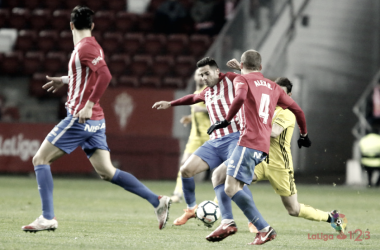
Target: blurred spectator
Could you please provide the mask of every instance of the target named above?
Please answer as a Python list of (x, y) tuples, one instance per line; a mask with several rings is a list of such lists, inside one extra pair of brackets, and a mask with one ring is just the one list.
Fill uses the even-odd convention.
[(181, 26), (187, 16), (187, 11), (183, 5), (179, 1), (175, 0), (168, 0), (164, 2), (157, 8), (155, 16), (155, 28), (156, 32), (169, 34), (174, 33), (181, 33)]
[(211, 35), (215, 35), (219, 33), (225, 22), (225, 4), (223, 0), (196, 0), (191, 10), (191, 15), (195, 23), (195, 27), (198, 33)]
[[(359, 143), (359, 145), (361, 153), (361, 164), (362, 166), (366, 171), (368, 175), (368, 187), (372, 187), (372, 173), (375, 171), (380, 171), (380, 134), (370, 133), (362, 138)], [(380, 185), (380, 174), (376, 184), (378, 188)]]
[(0, 94), (0, 122), (2, 119), (2, 115), (5, 102), (5, 97)]

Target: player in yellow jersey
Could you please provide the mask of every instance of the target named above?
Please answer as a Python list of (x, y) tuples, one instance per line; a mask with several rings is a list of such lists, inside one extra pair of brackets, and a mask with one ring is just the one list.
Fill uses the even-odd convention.
[[(209, 135), (207, 134), (207, 130), (210, 125), (210, 121), (207, 109), (204, 103), (200, 102), (201, 103), (194, 104), (191, 108), (191, 115), (185, 116), (179, 121), (186, 127), (190, 122), (192, 125), (189, 137), (181, 162), (181, 167), (191, 155), (193, 153), (209, 139)], [(181, 172), (179, 170), (176, 182), (176, 186), (172, 197), (171, 198), (172, 202), (177, 203), (181, 201), (183, 193), (182, 186)], [(198, 94), (206, 87), (201, 80), (196, 70), (194, 78), (196, 85), (196, 90), (193, 94)]]

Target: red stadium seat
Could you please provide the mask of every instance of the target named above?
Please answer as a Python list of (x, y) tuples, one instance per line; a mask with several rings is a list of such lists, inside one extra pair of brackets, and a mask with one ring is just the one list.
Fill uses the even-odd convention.
[(178, 55), (184, 52), (185, 49), (188, 43), (188, 36), (184, 34), (172, 34), (174, 35), (169, 35), (166, 45), (166, 49), (169, 54)]
[(125, 12), (127, 9), (126, 0), (107, 0), (108, 9), (116, 11), (124, 10)]
[(60, 34), (58, 42), (58, 46), (59, 50), (63, 51), (67, 53), (72, 52), (74, 48), (73, 38), (72, 33), (71, 31), (62, 31)]
[(123, 50), (126, 53), (132, 54), (133, 55), (142, 51), (141, 50), (142, 44), (144, 44), (144, 35), (141, 33), (127, 33), (124, 38), (124, 41), (122, 42)]
[(84, 2), (85, 6), (89, 7), (91, 9), (96, 12), (100, 10), (104, 10), (106, 9), (105, 6), (105, 2), (107, 1), (99, 0), (85, 0)]
[(174, 66), (174, 58), (171, 56), (157, 56), (154, 61), (152, 66), (152, 70), (154, 74), (155, 75), (161, 77), (167, 76), (168, 75), (172, 72), (174, 71), (173, 64)]
[(164, 77), (162, 83), (162, 87), (167, 88), (181, 88), (181, 89), (186, 87), (185, 81), (180, 77)]
[(121, 76), (118, 80), (118, 84), (119, 86), (134, 87), (139, 87), (139, 78), (135, 76)]
[(53, 11), (59, 9), (63, 8), (62, 7), (62, 4), (63, 0), (45, 0), (42, 2), (44, 2), (43, 4), (45, 7), (46, 8)]
[(95, 14), (93, 21), (95, 25), (94, 30), (101, 31), (99, 32), (104, 32), (110, 30), (114, 25), (114, 19), (115, 13), (112, 11), (97, 11)]
[(35, 9), (32, 13), (30, 20), (30, 22), (32, 29), (37, 30), (46, 29), (49, 24), (50, 26), (51, 13), (49, 10), (39, 9)]
[(40, 6), (41, 0), (26, 0), (28, 1), (23, 1), (24, 3), (25, 8), (30, 9), (28, 10), (36, 9), (38, 7), (42, 7)]
[(177, 76), (184, 78), (186, 78), (190, 77), (193, 73), (195, 69), (195, 60), (193, 57), (189, 56), (179, 56), (176, 61), (177, 61), (174, 68)]
[(121, 32), (106, 32), (104, 35), (103, 40), (101, 44), (102, 47), (106, 54), (107, 53), (115, 53), (122, 49), (120, 48), (123, 37), (123, 36)]
[(141, 79), (140, 84), (141, 82), (141, 87), (155, 88), (159, 88), (161, 85), (161, 81), (159, 77), (151, 76), (143, 76)]
[(48, 72), (51, 75), (53, 75), (57, 73), (58, 72), (66, 71), (66, 64), (65, 64), (67, 61), (66, 53), (62, 52), (48, 52), (43, 63), (44, 69), (44, 71)]
[(0, 27), (7, 27), (9, 18), (10, 16), (10, 11), (7, 9), (1, 9), (0, 7)]
[(149, 73), (150, 67), (152, 63), (152, 57), (149, 55), (136, 55), (133, 57), (133, 61), (131, 63), (130, 69), (132, 73), (132, 75), (139, 76), (145, 75)]
[(51, 21), (51, 25), (54, 30), (59, 31), (65, 30), (70, 31), (70, 19), (71, 11), (69, 10), (55, 10), (53, 13), (53, 15)]
[(110, 70), (112, 76), (116, 78), (121, 75), (125, 74), (127, 70), (127, 68), (130, 63), (130, 56), (127, 54), (116, 54), (112, 55), (109, 61), (108, 66)]
[(24, 57), (23, 64), (23, 73), (29, 75), (31, 75), (41, 70), (42, 62), (44, 59), (44, 53), (39, 51), (35, 52), (27, 52)]
[(14, 106), (8, 106), (10, 107), (5, 107), (2, 112), (2, 121), (11, 122), (15, 122), (19, 120), (20, 119), (20, 115), (19, 108)]
[(102, 37), (102, 33), (99, 31), (92, 31), (92, 36), (95, 37), (96, 41), (101, 45), (102, 45), (103, 38)]
[(20, 51), (15, 51), (11, 52), (5, 53), (3, 55), (3, 58), (1, 62), (1, 72), (4, 74), (8, 74), (12, 75), (19, 74), (21, 71), (22, 59), (22, 52)]
[(137, 23), (138, 23), (138, 27), (139, 31), (144, 32), (152, 32), (154, 29), (154, 14), (153, 14), (150, 13), (140, 14)]
[(45, 96), (48, 95), (48, 92), (44, 89), (42, 87), (46, 82), (47, 84), (46, 75), (48, 74), (44, 73), (36, 73), (34, 74), (33, 74), (32, 78), (29, 83), (29, 94), (35, 97), (40, 98)]
[[(83, 1), (81, 0), (64, 0), (63, 3), (65, 7), (65, 9), (67, 9), (71, 10), (75, 7), (79, 5), (83, 5)], [(95, 1), (97, 0), (93, 0)]]
[(28, 51), (32, 49), (33, 49), (37, 37), (37, 33), (36, 31), (28, 30), (20, 30), (18, 33), (18, 35), (15, 47), (16, 50)]
[(116, 14), (115, 25), (117, 30), (121, 32), (128, 32), (136, 30), (137, 20), (138, 18), (136, 14), (130, 13), (123, 11), (121, 11)]
[(210, 40), (209, 36), (205, 35), (201, 35), (195, 34), (190, 36), (190, 42), (188, 47), (190, 54), (196, 57), (200, 57), (204, 55), (207, 51), (210, 45)]
[(6, 0), (8, 1), (3, 1), (4, 4), (5, 2), (6, 7), (10, 8), (11, 9), (16, 8), (14, 7), (19, 7), (20, 5), (20, 1), (22, 0)]
[(147, 11), (151, 13), (155, 13), (159, 6), (167, 0), (151, 0), (148, 6), (148, 7)]
[(55, 49), (58, 37), (58, 32), (56, 31), (44, 30), (40, 32), (39, 32), (37, 40), (37, 46), (39, 50), (46, 52), (51, 51)]
[(160, 34), (156, 35), (157, 34), (148, 34), (146, 37), (144, 45), (144, 52), (148, 54), (155, 55), (160, 54), (162, 53), (164, 49), (164, 45), (166, 41), (166, 37), (164, 35)]
[(29, 10), (21, 8), (13, 8), (9, 22), (9, 24), (11, 28), (20, 29), (26, 28), (28, 24), (30, 16), (30, 14)]

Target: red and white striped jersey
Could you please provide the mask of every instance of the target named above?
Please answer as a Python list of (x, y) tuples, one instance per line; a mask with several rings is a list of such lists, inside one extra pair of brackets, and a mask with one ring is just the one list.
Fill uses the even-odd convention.
[[(68, 71), (69, 81), (67, 101), (65, 105), (68, 111), (73, 115), (77, 114), (85, 105), (93, 90), (96, 82), (96, 76), (95, 72), (101, 67), (105, 65), (104, 54), (102, 49), (95, 39), (94, 37), (85, 37), (75, 47), (70, 59), (68, 66)], [(91, 120), (100, 120), (104, 118), (104, 113), (98, 102), (93, 106)]]
[[(229, 72), (225, 74), (221, 73), (220, 72), (219, 79), (221, 81), (211, 88), (209, 87), (205, 88), (202, 92), (198, 94), (200, 98), (204, 101), (208, 110), (209, 115), (211, 124), (224, 120), (227, 115), (231, 105), (235, 96), (233, 81), (235, 77), (239, 76), (239, 74)], [(216, 130), (209, 136), (211, 140), (222, 137), (229, 134), (234, 132), (238, 132), (240, 129), (239, 123), (237, 121), (237, 115), (231, 122), (231, 123), (228, 127)]]

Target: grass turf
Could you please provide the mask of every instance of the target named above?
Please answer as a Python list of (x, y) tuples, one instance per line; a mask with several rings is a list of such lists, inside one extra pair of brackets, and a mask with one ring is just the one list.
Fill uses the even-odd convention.
[[(165, 229), (160, 232), (152, 206), (146, 201), (114, 185), (100, 180), (88, 179), (71, 179), (55, 178), (54, 201), (59, 227), (55, 232), (24, 233), (20, 226), (30, 223), (41, 214), (40, 200), (35, 179), (26, 177), (0, 177), (0, 249), (141, 249), (221, 249), (258, 248), (258, 246), (248, 246), (247, 243), (253, 241), (254, 235), (249, 233), (246, 220), (241, 211), (233, 204), (235, 219), (239, 228), (238, 233), (218, 243), (206, 242), (205, 237), (213, 230), (205, 228), (198, 220), (192, 220), (182, 227), (171, 226), (173, 220), (182, 214), (185, 204), (172, 204), (168, 223)], [(327, 222), (313, 222), (300, 218), (293, 218), (288, 215), (279, 198), (273, 191), (269, 184), (258, 184), (250, 187), (253, 193), (256, 204), (264, 217), (276, 230), (278, 234), (276, 239), (259, 247), (264, 249), (379, 249), (380, 240), (379, 211), (380, 213), (379, 189), (354, 188), (342, 186), (319, 186), (297, 185), (299, 201), (325, 211), (338, 209), (348, 217), (348, 231), (362, 230), (370, 232), (370, 239), (355, 242), (356, 235), (343, 240), (336, 239), (337, 234)], [(210, 183), (197, 183), (196, 188), (197, 202), (214, 199), (214, 193)], [(170, 194), (174, 187), (174, 182), (159, 182), (148, 181), (143, 182), (157, 194)], [(326, 241), (308, 239), (312, 234), (334, 234), (334, 238)]]

